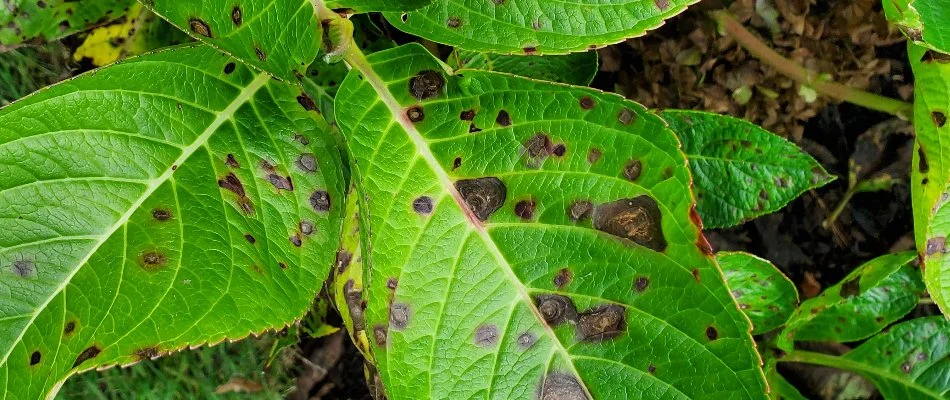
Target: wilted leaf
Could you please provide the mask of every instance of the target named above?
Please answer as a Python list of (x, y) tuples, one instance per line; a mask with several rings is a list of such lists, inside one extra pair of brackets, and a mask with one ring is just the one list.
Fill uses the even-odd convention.
[(117, 364), (128, 364), (189, 346), (219, 342), (290, 324), (305, 313), (328, 272), (338, 244), (343, 185), (338, 151), (327, 133), (327, 125), (316, 113), (301, 106), (300, 91), (239, 64), (235, 60), (205, 46), (188, 46), (135, 58), (48, 88), (0, 110), (0, 362), (1, 373), (9, 377), (0, 388), (9, 399), (38, 399), (73, 372)]
[(697, 202), (697, 208), (704, 222), (711, 227), (725, 227), (737, 225), (749, 219), (779, 210), (806, 190), (822, 186), (835, 178), (823, 169), (819, 163), (792, 143), (749, 122), (732, 117), (703, 112), (683, 110), (665, 110), (661, 114), (680, 139), (693, 173)]
[(26, 43), (43, 42), (53, 40), (106, 23), (121, 16), (124, 9), (135, 3), (131, 0), (87, 0), (80, 2), (73, 0), (4, 0), (0, 7), (0, 51)]
[(882, 4), (888, 20), (895, 24), (909, 38), (917, 44), (946, 53), (950, 53), (950, 7), (950, 0), (883, 0)]
[(798, 294), (794, 285), (786, 276), (767, 260), (763, 259), (751, 254), (742, 252), (717, 252), (716, 258), (722, 269), (728, 286), (742, 311), (752, 322), (754, 334), (761, 334), (773, 330), (786, 322), (798, 303)]
[(657, 116), (618, 96), (485, 71), (467, 70), (461, 78), (417, 45), (409, 45), (350, 60), (356, 64), (337, 94), (336, 113), (354, 161), (353, 177), (359, 185), (364, 234), (363, 261), (372, 263), (364, 278), (365, 321), (378, 367), (390, 399), (495, 397), (500, 398), (610, 398), (679, 396), (685, 398), (762, 398), (766, 391), (746, 319), (730, 295), (692, 209), (689, 173), (676, 139)]
[(188, 37), (151, 12), (147, 10), (139, 3), (134, 3), (125, 13), (123, 17), (113, 23), (93, 29), (86, 37), (82, 44), (75, 50), (73, 57), (76, 62), (87, 58), (96, 66), (102, 66), (112, 63), (121, 58), (144, 53), (151, 50), (175, 44), (184, 43)]
[(792, 341), (822, 341), (849, 342), (867, 338), (908, 313), (917, 305), (920, 295), (924, 290), (919, 271), (913, 264), (916, 257), (912, 251), (882, 256), (868, 262), (854, 270), (839, 283), (828, 288), (818, 296), (804, 301), (789, 320), (779, 339), (779, 346), (787, 351), (791, 351)]
[(365, 357), (372, 362), (373, 357), (370, 350), (364, 316), (363, 279), (363, 262), (360, 241), (359, 216), (358, 198), (355, 187), (352, 187), (347, 195), (342, 232), (341, 249), (337, 252), (336, 263), (332, 272), (333, 276), (333, 285), (331, 289), (335, 305), (343, 321), (351, 340)]
[(462, 50), (457, 50), (449, 58), (450, 65), (456, 69), (466, 68), (509, 73), (530, 78), (584, 86), (589, 85), (598, 69), (598, 56), (596, 51), (592, 51), (562, 55), (543, 56), (503, 55)]

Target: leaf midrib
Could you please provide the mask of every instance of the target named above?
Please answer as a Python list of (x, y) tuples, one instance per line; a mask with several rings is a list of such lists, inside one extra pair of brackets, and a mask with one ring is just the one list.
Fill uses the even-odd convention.
[(216, 117), (196, 139), (188, 146), (183, 148), (180, 156), (168, 166), (163, 174), (156, 178), (146, 182), (146, 187), (144, 191), (121, 217), (117, 220), (115, 224), (106, 230), (98, 237), (98, 241), (62, 280), (60, 284), (51, 292), (46, 300), (36, 308), (30, 319), (0, 359), (0, 365), (5, 365), (16, 344), (20, 342), (28, 329), (40, 314), (60, 292), (62, 292), (79, 270), (118, 229), (127, 223), (130, 218), (155, 191), (174, 174), (175, 169), (182, 164), (196, 151), (204, 145), (223, 123), (231, 119), (236, 111), (243, 105), (252, 98), (254, 94), (270, 80), (270, 76), (264, 73), (259, 73), (222, 111), (218, 112)]

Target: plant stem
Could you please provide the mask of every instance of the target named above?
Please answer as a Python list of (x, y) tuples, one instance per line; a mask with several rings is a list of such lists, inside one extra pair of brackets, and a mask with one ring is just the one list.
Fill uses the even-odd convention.
[(820, 93), (838, 100), (845, 101), (871, 109), (891, 114), (906, 120), (911, 120), (913, 115), (912, 104), (851, 87), (825, 79), (815, 72), (809, 70), (782, 56), (770, 48), (744, 27), (728, 12), (720, 10), (712, 13), (722, 32), (736, 40), (738, 44), (747, 50), (751, 55), (802, 85), (807, 85)]

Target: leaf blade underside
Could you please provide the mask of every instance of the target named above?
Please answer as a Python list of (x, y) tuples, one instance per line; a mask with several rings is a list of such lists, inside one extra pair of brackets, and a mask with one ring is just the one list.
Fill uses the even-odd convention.
[[(376, 53), (350, 73), (336, 96), (336, 118), (347, 138), (362, 203), (365, 275), (365, 326), (389, 398), (523, 398), (559, 392), (580, 398), (622, 398), (628, 395), (679, 398), (764, 398), (765, 382), (749, 334), (750, 326), (729, 294), (692, 213), (688, 169), (675, 137), (659, 118), (634, 103), (600, 92), (470, 69), (460, 78), (416, 44)], [(619, 239), (628, 232), (636, 241)]]

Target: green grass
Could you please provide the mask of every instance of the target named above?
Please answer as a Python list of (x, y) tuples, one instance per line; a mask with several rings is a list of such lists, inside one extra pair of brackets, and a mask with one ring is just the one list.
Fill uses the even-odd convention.
[(35, 47), (23, 47), (0, 54), (0, 107), (4, 106), (15, 100), (20, 98), (43, 87), (65, 79), (72, 75), (70, 52), (61, 42), (54, 42)]

